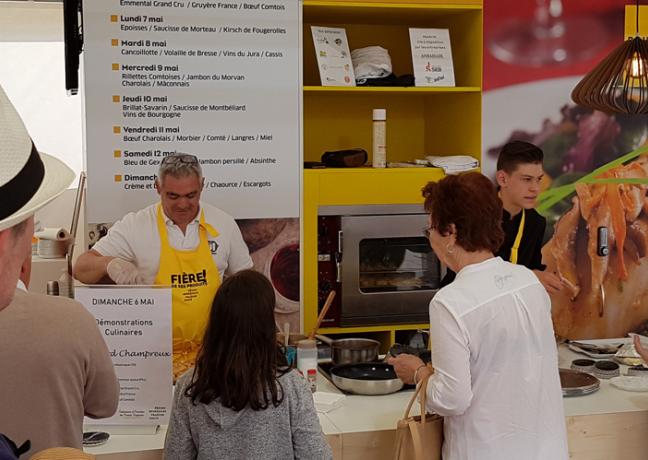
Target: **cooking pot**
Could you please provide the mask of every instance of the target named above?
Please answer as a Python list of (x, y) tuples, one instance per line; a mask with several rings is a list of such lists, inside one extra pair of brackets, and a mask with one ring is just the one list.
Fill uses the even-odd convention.
[(362, 395), (381, 395), (393, 393), (399, 390), (403, 387), (403, 382), (397, 376), (392, 365), (385, 363), (374, 362), (372, 363), (364, 363), (350, 364), (333, 367), (330, 372), (333, 383), (340, 389), (350, 393)]
[(325, 336), (318, 335), (317, 338), (331, 346), (331, 360), (334, 365), (338, 365), (369, 362), (377, 360), (380, 346), (380, 342), (372, 339), (360, 338), (346, 338), (334, 340)]

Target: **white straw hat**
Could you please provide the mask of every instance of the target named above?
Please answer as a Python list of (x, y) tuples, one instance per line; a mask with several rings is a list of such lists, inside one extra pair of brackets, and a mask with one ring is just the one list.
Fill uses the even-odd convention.
[(0, 86), (0, 231), (12, 227), (33, 215), (37, 210), (65, 191), (73, 180), (75, 175), (72, 170), (59, 160), (51, 156), (38, 152), (31, 139), (20, 117), (4, 91)]

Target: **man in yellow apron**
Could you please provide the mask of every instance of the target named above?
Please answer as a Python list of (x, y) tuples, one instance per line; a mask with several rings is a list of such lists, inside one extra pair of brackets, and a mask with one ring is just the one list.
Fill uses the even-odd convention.
[(173, 310), (174, 370), (176, 375), (193, 364), (192, 358), (202, 338), (213, 298), (223, 276), (252, 266), (252, 261), (239, 229), (233, 218), (221, 210), (199, 200), (204, 183), (200, 165), (195, 155), (175, 154), (163, 158), (155, 185), (161, 201), (134, 213), (129, 213), (111, 227), (107, 235), (96, 243), (93, 249), (80, 256), (75, 266), (75, 277), (85, 283), (104, 282), (106, 277), (118, 284), (156, 284), (173, 286)]
[[(532, 270), (549, 293), (559, 292), (563, 287), (561, 279), (554, 273), (545, 271), (541, 252), (547, 220), (534, 209), (544, 176), (543, 165), (543, 151), (531, 143), (520, 141), (512, 141), (503, 146), (498, 157), (496, 179), (503, 208), (502, 225), (505, 235), (503, 244), (495, 255), (512, 263), (523, 265)], [(454, 278), (455, 273), (449, 271), (442, 281), (442, 285), (449, 284)]]

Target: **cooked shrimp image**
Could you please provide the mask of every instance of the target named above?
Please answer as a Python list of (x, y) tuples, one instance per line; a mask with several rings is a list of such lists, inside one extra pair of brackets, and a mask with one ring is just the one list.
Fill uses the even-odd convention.
[(543, 249), (543, 260), (547, 265), (547, 270), (555, 271), (562, 279), (566, 289), (552, 297), (552, 304), (555, 330), (559, 336), (574, 339), (620, 337), (638, 327), (648, 319), (648, 196), (648, 158), (642, 156), (626, 164), (621, 164), (598, 174), (590, 180), (576, 183), (572, 206), (556, 222), (553, 235)]

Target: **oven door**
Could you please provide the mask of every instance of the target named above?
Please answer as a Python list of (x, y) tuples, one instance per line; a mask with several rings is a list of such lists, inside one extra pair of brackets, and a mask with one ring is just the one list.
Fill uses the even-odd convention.
[(341, 220), (342, 240), (342, 295), (341, 326), (429, 322), (429, 302), (439, 288), (442, 272), (441, 264), (421, 232), (427, 225), (427, 214), (343, 216)]

